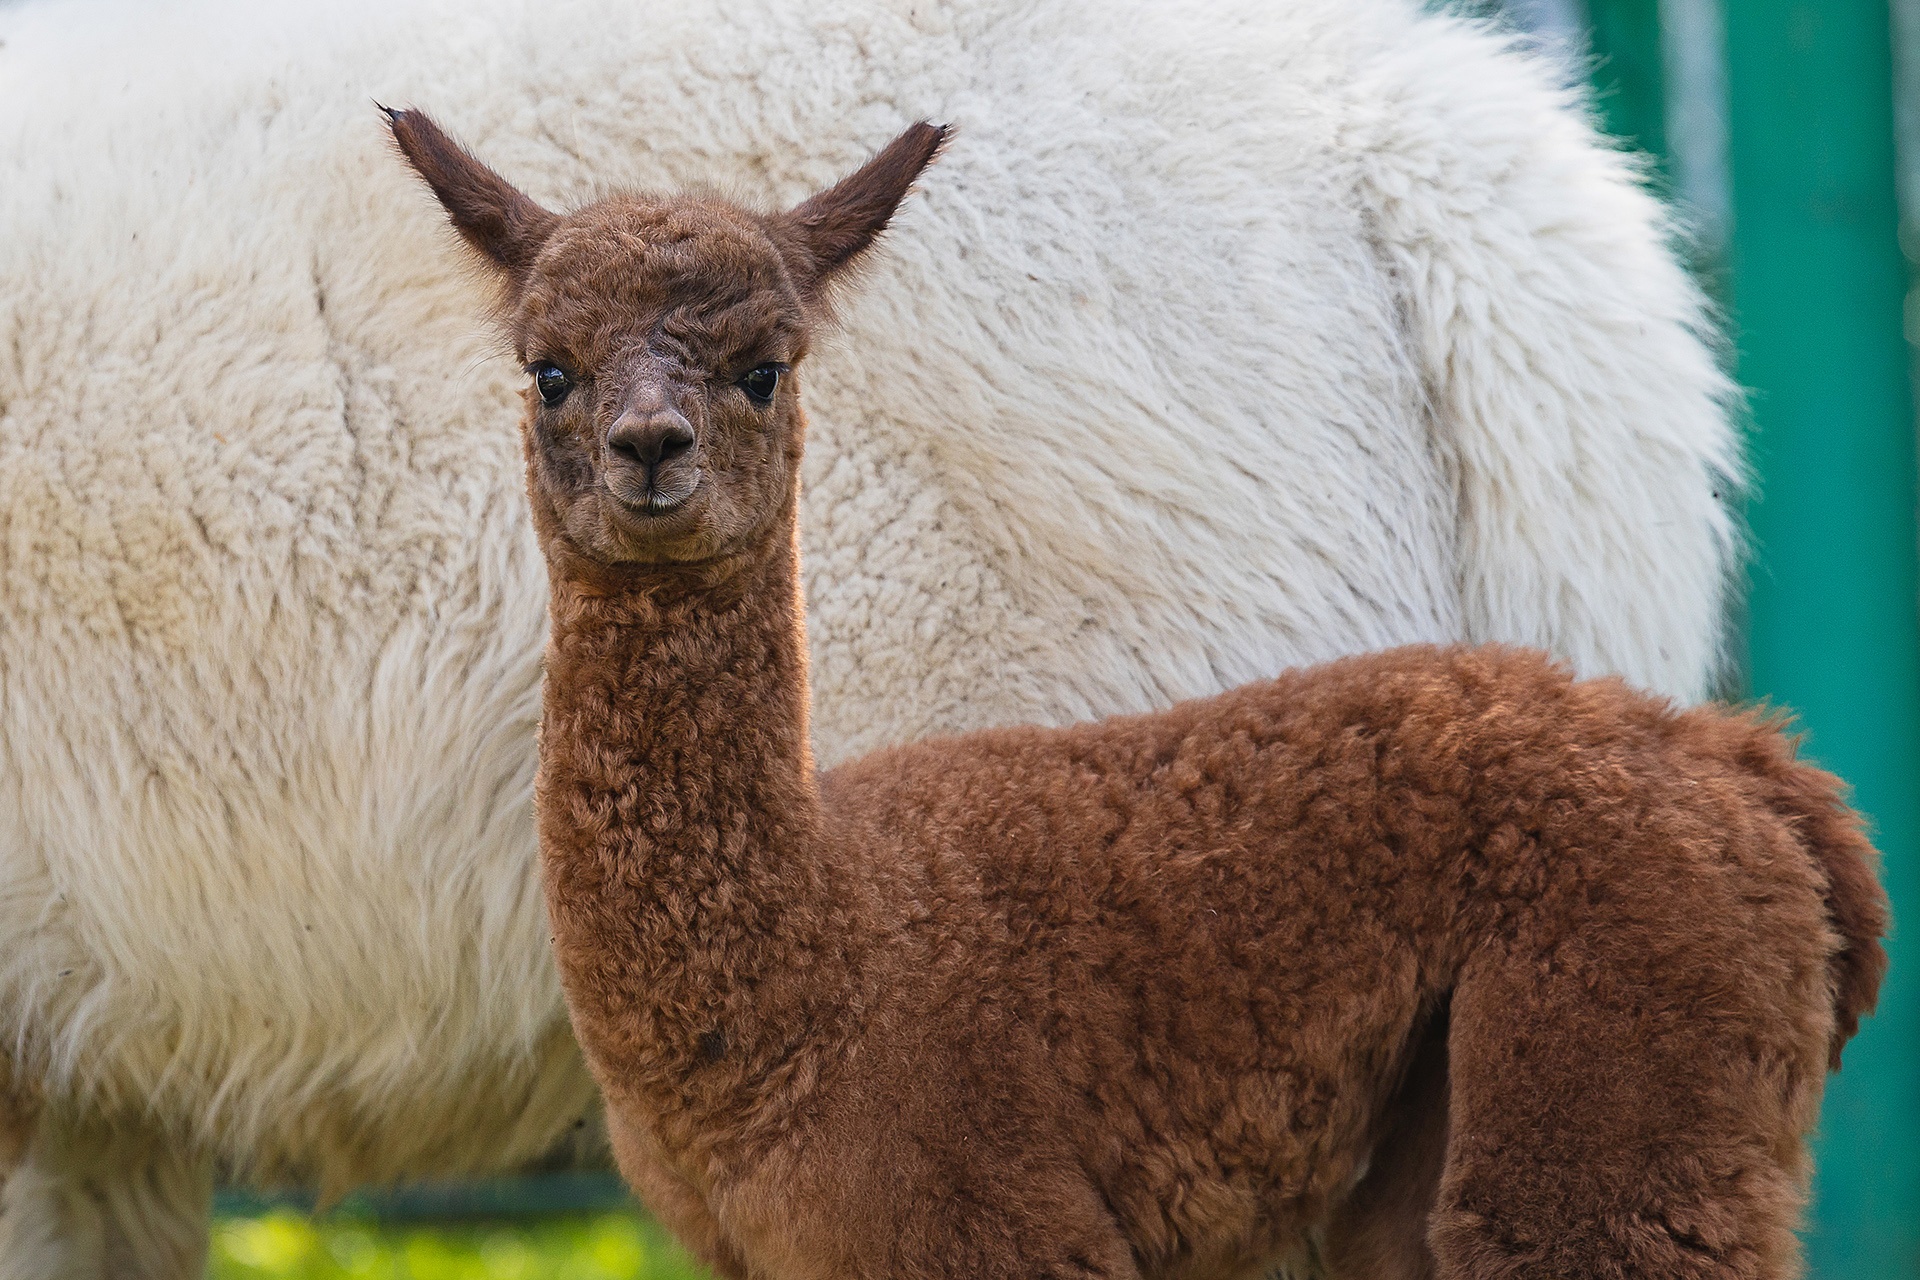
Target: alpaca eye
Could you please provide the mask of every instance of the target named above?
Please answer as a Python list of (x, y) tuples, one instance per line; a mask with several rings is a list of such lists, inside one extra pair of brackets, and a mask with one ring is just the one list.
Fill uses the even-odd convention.
[(535, 365), (531, 370), (536, 390), (544, 404), (550, 408), (562, 402), (573, 387), (573, 380), (557, 366), (549, 362)]
[(778, 386), (778, 380), (785, 366), (775, 363), (768, 363), (757, 367), (745, 375), (738, 384), (752, 399), (762, 404), (770, 403)]

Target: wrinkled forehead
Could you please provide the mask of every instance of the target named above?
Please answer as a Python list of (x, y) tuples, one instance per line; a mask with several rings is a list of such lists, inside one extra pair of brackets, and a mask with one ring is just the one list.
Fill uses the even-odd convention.
[(638, 198), (619, 198), (592, 205), (566, 219), (541, 251), (522, 297), (515, 329), (526, 358), (566, 358), (589, 366), (644, 345), (702, 361), (793, 358), (805, 332), (800, 300), (775, 244), (753, 216), (723, 204), (683, 200), (657, 203)]

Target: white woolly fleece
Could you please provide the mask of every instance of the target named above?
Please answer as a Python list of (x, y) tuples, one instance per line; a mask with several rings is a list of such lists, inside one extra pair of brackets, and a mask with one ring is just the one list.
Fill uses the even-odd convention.
[[(0, 1198), (0, 1274), (90, 1277), (133, 1255), (156, 1277), (191, 1273), (209, 1166), (325, 1185), (504, 1167), (540, 1151), (592, 1103), (548, 959), (529, 812), (545, 583), (525, 512), (515, 426), (521, 377), (479, 320), (485, 303), (432, 199), (393, 156), (371, 99), (425, 108), (530, 194), (561, 207), (609, 187), (710, 185), (769, 206), (808, 194), (920, 116), (959, 126), (807, 377), (812, 425), (804, 518), (817, 744), (823, 764), (927, 732), (1146, 709), (1350, 651), (1419, 640), (1525, 641), (1687, 699), (1709, 687), (1735, 534), (1716, 492), (1739, 467), (1703, 304), (1666, 247), (1663, 214), (1546, 68), (1485, 31), (1395, 0), (985, 0), (953, 8), (920, 0), (352, 0), (294, 9), (224, 0), (25, 0), (0, 11), (0, 1042), (45, 1099), (24, 1170)], [(124, 1182), (84, 1240), (56, 1220), (71, 1170)]]

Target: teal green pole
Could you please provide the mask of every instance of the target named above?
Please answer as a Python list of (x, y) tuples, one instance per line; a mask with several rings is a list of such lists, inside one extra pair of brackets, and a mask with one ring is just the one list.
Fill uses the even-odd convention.
[(1813, 1274), (1825, 1280), (1920, 1278), (1920, 772), (1920, 568), (1916, 567), (1915, 427), (1908, 354), (1901, 330), (1907, 268), (1898, 249), (1889, 10), (1886, 0), (1726, 0), (1735, 224), (1732, 280), (1741, 378), (1753, 391), (1753, 452), (1761, 486), (1749, 514), (1758, 550), (1751, 577), (1749, 655), (1752, 692), (1799, 712), (1810, 755), (1849, 780), (1886, 856), (1885, 873), (1908, 936), (1897, 940), (1879, 1012), (1846, 1052), (1844, 1071), (1830, 1081), (1819, 1143), (1809, 1255)]
[(1668, 154), (1665, 78), (1658, 0), (1590, 0), (1588, 7), (1591, 49), (1594, 59), (1591, 83), (1603, 124), (1611, 134), (1664, 164)]

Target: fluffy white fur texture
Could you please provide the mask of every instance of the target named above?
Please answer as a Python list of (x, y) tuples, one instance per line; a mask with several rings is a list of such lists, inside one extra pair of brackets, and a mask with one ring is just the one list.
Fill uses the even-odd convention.
[(371, 99), (427, 107), (515, 181), (557, 206), (615, 184), (715, 184), (768, 204), (799, 198), (921, 115), (959, 127), (808, 380), (813, 422), (805, 522), (819, 755), (825, 763), (927, 732), (1144, 709), (1355, 649), (1460, 637), (1528, 642), (1689, 699), (1708, 688), (1735, 536), (1717, 490), (1740, 469), (1703, 303), (1668, 251), (1663, 214), (1552, 73), (1491, 33), (1401, 0), (986, 0), (957, 9), (921, 0), (351, 0), (293, 10), (229, 0), (27, 0), (0, 8), (0, 1033), (14, 1066), (27, 1150), (3, 1194), (0, 1275), (190, 1275), (200, 1254), (210, 1169), (326, 1186), (505, 1167), (539, 1152), (592, 1104), (548, 960), (529, 809), (545, 583), (525, 515), (515, 433), (520, 376), (477, 320), (483, 301), (430, 197), (392, 155)]

